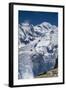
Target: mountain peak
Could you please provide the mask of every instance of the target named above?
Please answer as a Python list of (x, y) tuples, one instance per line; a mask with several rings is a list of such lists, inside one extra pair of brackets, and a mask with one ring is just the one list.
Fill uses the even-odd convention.
[[(58, 37), (56, 37), (58, 32), (57, 31), (57, 27), (55, 25), (51, 25), (51, 24), (47, 22), (43, 22), (40, 24), (34, 25), (29, 23), (29, 21), (24, 21), (23, 23), (19, 24), (19, 42), (24, 43), (25, 42), (29, 42), (28, 43), (34, 40), (39, 37), (42, 37), (47, 39), (49, 34), (49, 37), (53, 35), (54, 35), (53, 39), (55, 39), (56, 38), (55, 42), (56, 40), (57, 42), (57, 38)], [(27, 40), (28, 41), (26, 41), (26, 40)], [(55, 40), (53, 40), (53, 41), (54, 41)]]

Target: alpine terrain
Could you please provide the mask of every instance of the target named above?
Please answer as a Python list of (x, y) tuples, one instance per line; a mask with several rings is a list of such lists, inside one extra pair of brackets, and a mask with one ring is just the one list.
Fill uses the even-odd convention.
[(53, 71), (54, 69), (58, 68), (58, 27), (47, 22), (43, 22), (40, 24), (35, 25), (35, 26), (26, 21), (27, 22), (24, 22), (18, 25), (18, 79), (23, 79), (34, 78), (41, 75), (45, 73), (45, 74), (49, 71)]

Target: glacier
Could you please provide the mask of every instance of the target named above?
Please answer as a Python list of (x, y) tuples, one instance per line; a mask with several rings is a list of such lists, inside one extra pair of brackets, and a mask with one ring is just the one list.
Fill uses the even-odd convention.
[(35, 26), (27, 22), (24, 22), (18, 25), (18, 79), (28, 79), (33, 78), (41, 74), (42, 73), (44, 73), (55, 68), (56, 67), (58, 67), (58, 27), (54, 25), (52, 25), (48, 22), (43, 22), (40, 24), (35, 25)]

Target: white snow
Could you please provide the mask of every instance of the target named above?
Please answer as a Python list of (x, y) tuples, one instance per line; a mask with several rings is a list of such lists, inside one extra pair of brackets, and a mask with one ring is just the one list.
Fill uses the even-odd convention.
[[(42, 54), (44, 59), (44, 61), (48, 62), (49, 59), (53, 64), (54, 65), (55, 65), (55, 61), (58, 55), (57, 48), (54, 48), (55, 45), (58, 45), (58, 30), (57, 26), (53, 25), (49, 24), (51, 23), (45, 22), (44, 22), (40, 24), (35, 26), (31, 24), (28, 23), (30, 22), (25, 22), (20, 25), (19, 26), (19, 30), (18, 28), (19, 32), (18, 30), (19, 33), (18, 38), (19, 36), (18, 42), (19, 40), (19, 55), (22, 55), (22, 58), (23, 59), (18, 59), (22, 61), (20, 62), (21, 64), (24, 59), (26, 63), (27, 61), (27, 64), (23, 63), (24, 64), (23, 67), (20, 63), (19, 66), (20, 64), (19, 68), (24, 68), (25, 70), (25, 71), (24, 73), (21, 69), (22, 74), (22, 78), (34, 78), (32, 69), (33, 65), (32, 66), (31, 56), (35, 54)], [(47, 47), (49, 48), (49, 52), (47, 51)], [(29, 43), (25, 44), (26, 40), (27, 42)], [(23, 41), (20, 41), (20, 37), (22, 40)], [(34, 38), (34, 40), (30, 40), (33, 38)], [(32, 30), (33, 28), (33, 32)], [(21, 54), (25, 54), (23, 55)], [(47, 60), (46, 58), (47, 56)], [(53, 65), (52, 67), (54, 67)]]

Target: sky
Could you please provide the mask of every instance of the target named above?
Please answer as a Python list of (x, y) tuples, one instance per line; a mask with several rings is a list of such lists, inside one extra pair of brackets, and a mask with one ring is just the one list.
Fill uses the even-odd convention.
[(34, 25), (41, 24), (43, 22), (48, 22), (52, 24), (53, 25), (59, 26), (58, 25), (58, 13), (54, 12), (39, 12), (35, 11), (37, 12), (33, 11), (18, 11), (18, 16), (19, 24), (23, 22), (27, 21)]

